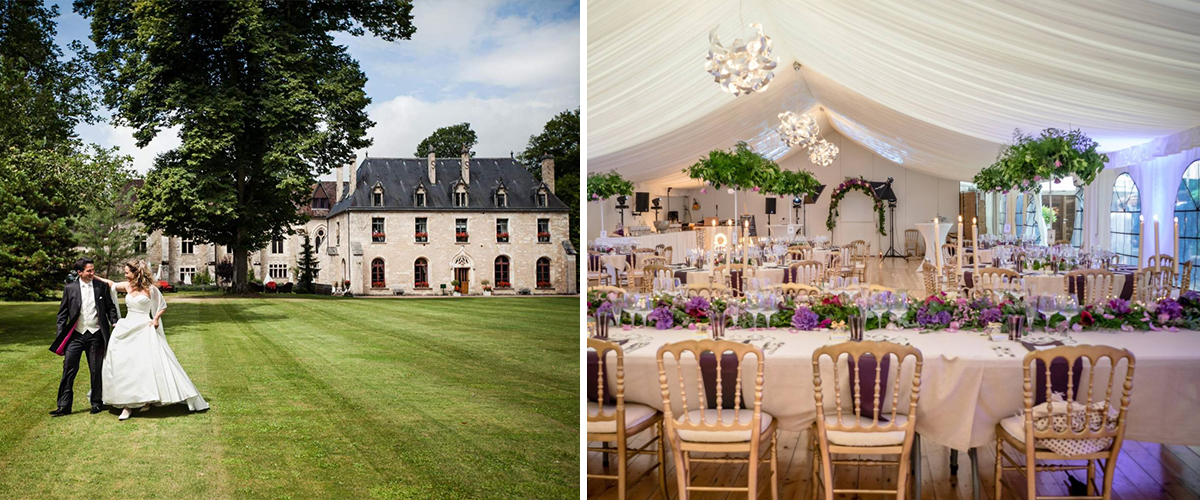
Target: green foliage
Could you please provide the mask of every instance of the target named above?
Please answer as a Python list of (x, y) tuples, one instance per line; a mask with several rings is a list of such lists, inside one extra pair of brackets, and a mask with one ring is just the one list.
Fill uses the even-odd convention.
[(609, 174), (589, 173), (587, 179), (587, 187), (588, 199), (592, 201), (601, 201), (618, 195), (633, 196), (633, 183), (625, 179), (619, 174), (615, 172), (610, 172)]
[(782, 196), (797, 196), (801, 197), (816, 193), (817, 186), (820, 185), (818, 180), (808, 171), (799, 171), (781, 170), (771, 185), (762, 187), (762, 191), (769, 194), (774, 194)]
[(425, 158), (432, 152), (436, 157), (447, 158), (460, 157), (463, 152), (469, 152), (471, 157), (475, 157), (475, 152), (471, 150), (478, 142), (476, 134), (471, 128), (469, 123), (464, 122), (456, 125), (438, 128), (429, 136), (420, 142), (415, 153), (416, 157)]
[(75, 232), (78, 237), (78, 243), (86, 255), (93, 259), (98, 274), (117, 281), (124, 280), (123, 263), (138, 256), (138, 243), (144, 239), (144, 230), (132, 214), (135, 190), (130, 182), (131, 172), (119, 171), (115, 178), (107, 180), (107, 184), (97, 183), (93, 188), (93, 194), (100, 200), (88, 208), (79, 219)]
[(995, 163), (983, 169), (972, 179), (981, 191), (1006, 191), (1018, 189), (1038, 192), (1042, 181), (1058, 180), (1074, 176), (1083, 185), (1089, 185), (1109, 160), (1107, 156), (1097, 152), (1097, 144), (1078, 129), (1066, 131), (1049, 127), (1037, 137), (1016, 131), (1012, 143), (1002, 148)]
[(88, 152), (76, 141), (69, 141), (53, 148), (21, 150), (10, 147), (0, 158), (0, 210), (0, 300), (35, 300), (51, 298), (61, 287), (68, 274), (70, 266), (78, 256), (76, 249), (78, 243), (76, 223), (86, 208), (106, 202), (96, 191), (96, 186), (112, 185), (123, 174), (127, 157), (117, 157), (112, 151), (94, 147)]
[(884, 203), (882, 199), (878, 197), (868, 180), (861, 178), (848, 178), (841, 184), (837, 186), (831, 194), (831, 201), (826, 223), (827, 229), (832, 230), (836, 227), (836, 219), (839, 214), (838, 207), (847, 192), (851, 190), (855, 190), (860, 191), (872, 198), (874, 210), (876, 211), (878, 218), (878, 224), (877, 231), (882, 235), (886, 236), (885, 223), (886, 216), (884, 210)]
[(215, 266), (215, 274), (219, 284), (223, 285), (232, 282), (234, 274), (234, 267), (231, 259), (227, 256)]
[(295, 289), (295, 293), (313, 293), (313, 282), (319, 269), (318, 265), (319, 261), (315, 256), (313, 247), (309, 235), (305, 234), (301, 249), (301, 254), (298, 263), (299, 268), (297, 285)]
[(1052, 208), (1048, 206), (1042, 205), (1041, 210), (1043, 219), (1047, 225), (1052, 224), (1057, 221), (1057, 212)]
[(541, 180), (541, 158), (547, 154), (553, 156), (555, 164), (555, 195), (569, 207), (570, 239), (574, 247), (578, 249), (580, 241), (579, 230), (580, 225), (579, 174), (581, 170), (580, 153), (580, 108), (573, 110), (564, 110), (548, 121), (540, 134), (531, 136), (525, 150), (516, 157), (536, 178)]
[(387, 41), (411, 38), (415, 30), (411, 22), (411, 2), (404, 0), (340, 2), (262, 2), (247, 0), (206, 3), (127, 2), (119, 0), (76, 0), (75, 11), (91, 19), (92, 39), (98, 49), (91, 57), (103, 87), (105, 105), (115, 110), (114, 123), (133, 128), (139, 146), (146, 146), (161, 130), (179, 126), (182, 145), (159, 156), (139, 195), (136, 214), (149, 229), (232, 247), (235, 257), (234, 290), (241, 291), (246, 284), (246, 252), (261, 248), (307, 219), (295, 207), (307, 202), (316, 177), (327, 173), (370, 144), (365, 131), (373, 124), (366, 115), (365, 76), (342, 44), (335, 43), (333, 32), (346, 32), (357, 36), (369, 31)]
[(213, 284), (213, 277), (209, 272), (207, 266), (202, 266), (200, 270), (192, 278), (192, 284), (198, 286), (205, 286)]
[(776, 179), (780, 174), (780, 169), (776, 163), (751, 150), (746, 142), (738, 142), (732, 150), (711, 150), (707, 158), (702, 158), (696, 163), (682, 170), (691, 178), (704, 180), (719, 189), (723, 186), (729, 186), (735, 189), (758, 188), (767, 188), (775, 185)]

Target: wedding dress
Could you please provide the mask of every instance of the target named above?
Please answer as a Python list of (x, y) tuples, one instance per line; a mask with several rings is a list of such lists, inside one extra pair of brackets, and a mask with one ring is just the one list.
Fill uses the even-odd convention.
[(161, 319), (157, 328), (152, 328), (150, 323), (154, 315), (166, 305), (158, 289), (152, 287), (149, 294), (127, 294), (125, 300), (127, 311), (125, 317), (119, 320), (112, 332), (102, 369), (103, 402), (113, 407), (128, 408), (141, 407), (148, 403), (158, 406), (173, 404), (186, 401), (191, 411), (205, 410), (209, 407), (180, 365), (166, 340)]

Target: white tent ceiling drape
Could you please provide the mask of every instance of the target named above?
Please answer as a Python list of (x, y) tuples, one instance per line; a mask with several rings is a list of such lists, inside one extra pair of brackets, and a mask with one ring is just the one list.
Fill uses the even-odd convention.
[[(728, 147), (742, 139), (773, 159), (790, 154), (773, 131), (780, 111), (815, 112), (824, 131), (828, 126), (881, 156), (913, 169), (949, 179), (967, 179), (992, 160), (1016, 127), (1031, 133), (1049, 127), (1079, 127), (1100, 143), (1102, 151), (1116, 151), (1200, 126), (1200, 3), (1179, 1), (935, 2), (750, 0), (605, 0), (588, 6), (588, 171), (616, 170), (636, 182), (685, 182), (680, 170), (711, 149)], [(753, 32), (742, 25), (761, 22), (781, 63), (768, 91), (737, 97), (722, 92), (703, 69), (708, 33), (715, 25), (724, 44)], [(793, 61), (804, 65), (799, 74), (791, 69)]]

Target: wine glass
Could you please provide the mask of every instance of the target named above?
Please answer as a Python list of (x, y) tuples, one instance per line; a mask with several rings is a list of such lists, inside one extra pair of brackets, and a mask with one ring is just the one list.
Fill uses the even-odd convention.
[(887, 292), (881, 292), (872, 297), (870, 304), (872, 313), (873, 312), (878, 320), (878, 327), (883, 329), (884, 323), (884, 315), (886, 315), (889, 309), (890, 294)]
[[(1063, 303), (1059, 313), (1065, 317), (1065, 321), (1068, 326), (1070, 321), (1074, 316), (1079, 315), (1080, 307), (1074, 294), (1069, 294)], [(1064, 331), (1064, 337), (1066, 334)]]
[(907, 297), (906, 293), (903, 293), (898, 296), (893, 296), (889, 306), (889, 310), (893, 317), (893, 322), (899, 325), (899, 321), (907, 311)]
[(1027, 320), (1026, 325), (1026, 332), (1032, 331), (1035, 319), (1036, 319), (1038, 310), (1038, 297), (1031, 295), (1027, 295), (1025, 299), (1025, 315)]
[(1051, 319), (1059, 310), (1059, 299), (1054, 295), (1040, 296), (1038, 302), (1038, 311), (1046, 317), (1046, 326), (1051, 327)]
[(773, 317), (779, 310), (779, 298), (773, 293), (767, 293), (764, 298), (763, 303), (762, 301), (763, 312), (766, 316), (767, 320), (767, 329), (772, 329), (771, 322)]
[(636, 324), (636, 320), (639, 312), (640, 304), (640, 298), (639, 294), (633, 293), (626, 293), (624, 300), (624, 309), (631, 314), (631, 325)]
[(746, 308), (752, 317), (752, 325), (751, 330), (757, 331), (757, 320), (758, 314), (762, 313), (764, 309), (763, 304), (764, 300), (762, 292), (753, 292), (746, 295)]

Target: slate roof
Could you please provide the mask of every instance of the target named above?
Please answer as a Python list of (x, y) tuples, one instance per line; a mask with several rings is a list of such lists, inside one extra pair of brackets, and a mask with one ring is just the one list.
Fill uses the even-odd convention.
[[(336, 199), (336, 181), (320, 181), (313, 185), (312, 199), (325, 198), (330, 199), (330, 206), (334, 205), (332, 200)], [(326, 217), (330, 209), (328, 208), (314, 208), (312, 201), (299, 207), (300, 212), (312, 217), (321, 218)], [(347, 187), (349, 182), (343, 182), (343, 188)]]
[[(550, 212), (565, 212), (569, 207), (548, 190), (548, 207), (537, 207), (536, 195), (541, 184), (526, 170), (524, 165), (511, 158), (472, 158), (470, 162), (470, 182), (467, 188), (469, 199), (467, 208), (454, 207), (452, 201), (455, 187), (460, 179), (461, 163), (459, 158), (435, 159), (436, 184), (429, 183), (426, 158), (367, 158), (358, 166), (353, 195), (336, 204), (328, 213), (328, 218), (345, 211), (406, 211), (523, 212), (533, 211)], [(384, 189), (384, 207), (373, 207), (371, 201), (372, 192), (377, 184)], [(426, 188), (426, 207), (414, 207), (414, 193), (421, 184)], [(502, 183), (507, 193), (507, 207), (496, 207), (494, 195)]]

